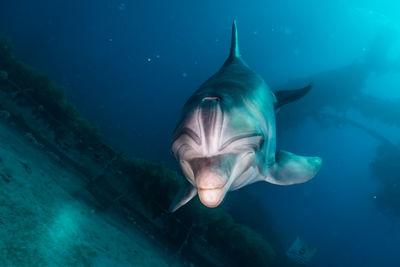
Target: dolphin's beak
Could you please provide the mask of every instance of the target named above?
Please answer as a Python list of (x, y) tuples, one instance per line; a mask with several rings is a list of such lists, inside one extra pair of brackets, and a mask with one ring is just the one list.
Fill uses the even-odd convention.
[(205, 206), (212, 208), (217, 207), (223, 201), (233, 182), (247, 170), (251, 164), (254, 153), (244, 153), (239, 155), (231, 154), (226, 154), (220, 155), (210, 158), (198, 158), (192, 161), (192, 165), (195, 179), (195, 182), (200, 200)]
[(225, 178), (227, 174), (222, 174), (216, 171), (211, 170), (207, 169), (202, 171), (200, 175), (196, 179), (196, 183), (200, 200), (205, 206), (212, 208), (217, 207), (223, 200), (228, 190), (229, 183), (227, 178)]
[(198, 191), (199, 198), (204, 205), (208, 207), (216, 207), (222, 202), (226, 194), (229, 190), (230, 185), (229, 180), (231, 172), (235, 159), (235, 155), (217, 155), (217, 156), (197, 158), (192, 159), (189, 163), (190, 169), (193, 171), (194, 183)]
[(201, 202), (206, 206), (210, 208), (214, 208), (220, 205), (220, 204), (223, 200), (227, 192), (228, 191), (224, 189), (226, 188), (222, 188), (220, 189), (198, 189), (198, 195), (200, 199)]

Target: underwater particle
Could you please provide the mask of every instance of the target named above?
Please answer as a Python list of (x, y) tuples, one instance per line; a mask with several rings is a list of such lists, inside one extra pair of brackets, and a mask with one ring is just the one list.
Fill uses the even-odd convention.
[(114, 40), (111, 38), (109, 38), (108, 41), (111, 42)]
[(146, 61), (151, 62), (151, 58), (150, 57), (146, 59), (148, 60)]
[(254, 35), (258, 35), (258, 31), (254, 31), (253, 33)]
[(154, 56), (158, 59), (161, 57), (159, 56), (161, 55), (157, 54)]
[(376, 199), (377, 197), (378, 196), (374, 195), (373, 198)]
[(8, 72), (4, 71), (0, 71), (0, 80), (7, 80), (8, 78)]
[(185, 72), (183, 72), (182, 75), (183, 78), (185, 78), (189, 75)]
[(196, 61), (195, 59), (194, 64), (197, 65), (198, 63), (197, 59)]
[(126, 10), (126, 4), (124, 3), (120, 3), (118, 7), (119, 10), (122, 11)]
[(216, 38), (215, 41), (216, 42), (218, 43), (219, 42), (219, 38)]

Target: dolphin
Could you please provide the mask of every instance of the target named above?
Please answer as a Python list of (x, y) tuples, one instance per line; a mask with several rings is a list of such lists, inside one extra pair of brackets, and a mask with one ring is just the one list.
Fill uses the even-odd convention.
[(188, 182), (186, 187), (181, 189), (173, 201), (170, 207), (172, 213), (188, 202), (197, 194), (204, 205), (210, 208), (217, 207), (223, 200), (227, 192), (239, 189), (247, 185), (260, 181), (264, 181), (278, 185), (289, 185), (307, 182), (315, 176), (321, 167), (322, 161), (321, 157), (309, 157), (297, 155), (283, 150), (276, 151), (276, 133), (275, 113), (281, 106), (298, 99), (305, 95), (310, 90), (311, 85), (301, 89), (272, 92), (261, 76), (251, 70), (241, 57), (239, 51), (236, 20), (232, 27), (232, 36), (230, 52), (229, 56), (219, 71), (202, 84), (198, 90), (190, 97), (184, 106), (173, 134), (172, 153), (179, 163), (183, 173)]

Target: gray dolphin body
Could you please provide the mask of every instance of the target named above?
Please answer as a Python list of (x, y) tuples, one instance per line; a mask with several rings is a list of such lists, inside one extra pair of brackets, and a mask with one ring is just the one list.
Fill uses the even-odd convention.
[(205, 82), (189, 99), (184, 106), (177, 126), (173, 135), (172, 153), (179, 163), (185, 176), (189, 182), (187, 188), (181, 190), (171, 205), (170, 210), (175, 211), (189, 201), (197, 194), (204, 205), (208, 207), (216, 207), (221, 203), (228, 191), (235, 190), (258, 181), (263, 181), (280, 185), (288, 185), (306, 182), (314, 177), (321, 167), (322, 161), (320, 157), (305, 157), (281, 150), (276, 153), (276, 140), (275, 111), (280, 107), (303, 96), (310, 90), (311, 86), (296, 90), (281, 91), (274, 94), (260, 76), (250, 69), (239, 54), (236, 24), (234, 20), (232, 32), (231, 52), (228, 58), (220, 70)]

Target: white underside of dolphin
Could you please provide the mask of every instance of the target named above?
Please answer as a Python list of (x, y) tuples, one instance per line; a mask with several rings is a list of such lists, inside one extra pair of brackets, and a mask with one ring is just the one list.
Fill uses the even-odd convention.
[(221, 203), (228, 191), (236, 190), (253, 182), (264, 181), (279, 185), (289, 185), (307, 182), (315, 176), (321, 167), (322, 162), (321, 158), (300, 156), (283, 150), (276, 152), (275, 119), (275, 113), (278, 108), (303, 96), (310, 90), (311, 86), (296, 90), (281, 91), (273, 93), (261, 77), (249, 68), (239, 54), (236, 24), (234, 20), (232, 32), (231, 52), (228, 58), (220, 70), (205, 82), (189, 99), (183, 108), (180, 119), (174, 133), (172, 151), (179, 163), (188, 182), (188, 186), (180, 191), (171, 205), (169, 210), (174, 211), (190, 201), (197, 193), (202, 203), (209, 207), (216, 207)]

